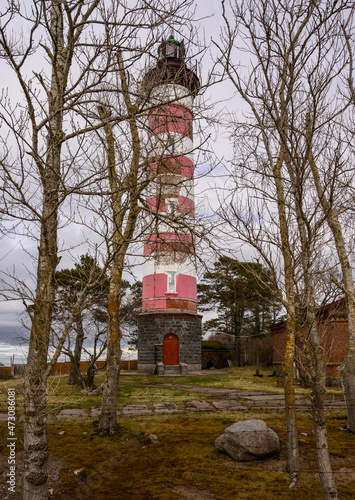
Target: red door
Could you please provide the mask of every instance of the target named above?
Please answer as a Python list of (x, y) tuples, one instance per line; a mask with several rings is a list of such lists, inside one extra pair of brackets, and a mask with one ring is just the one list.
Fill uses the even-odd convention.
[(177, 336), (173, 334), (169, 334), (164, 337), (163, 344), (163, 361), (164, 365), (179, 365), (179, 341)]

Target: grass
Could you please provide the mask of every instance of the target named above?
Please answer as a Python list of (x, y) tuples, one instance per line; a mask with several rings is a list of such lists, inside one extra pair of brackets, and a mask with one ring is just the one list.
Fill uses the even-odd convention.
[[(242, 391), (258, 391), (283, 394), (283, 388), (276, 385), (276, 377), (272, 377), (272, 369), (263, 367), (234, 367), (227, 370), (214, 370), (203, 376), (180, 377), (134, 376), (125, 375), (121, 377), (120, 382), (118, 403), (119, 407), (132, 403), (144, 403), (150, 405), (154, 401), (174, 402), (179, 406), (183, 407), (186, 402), (193, 399), (204, 399), (208, 401), (214, 400), (216, 396), (184, 389), (180, 386), (188, 386), (209, 387)], [(47, 387), (48, 393), (48, 411), (55, 415), (65, 408), (81, 408), (87, 411), (93, 406), (101, 405), (101, 394), (87, 396), (83, 394), (80, 387), (67, 385), (67, 376), (54, 376), (49, 378)], [(0, 412), (7, 412), (7, 388), (17, 386), (17, 407), (22, 409), (23, 399), (22, 380), (1, 382)], [(328, 388), (326, 396), (338, 399), (343, 397), (341, 388)], [(296, 387), (296, 394), (303, 394), (309, 396), (310, 388)], [(100, 373), (95, 380), (97, 386), (101, 385), (105, 377), (105, 373)], [(258, 368), (263, 377), (254, 377), (256, 368)], [(163, 384), (168, 384), (173, 387), (157, 387)]]
[[(206, 386), (218, 388), (241, 390), (250, 390), (276, 392), (282, 392), (282, 388), (276, 388), (276, 377), (272, 377), (272, 368), (268, 368), (255, 366), (248, 366), (244, 367), (232, 367), (222, 370), (215, 370), (205, 371), (203, 376), (198, 375), (185, 377), (172, 377), (144, 376), (137, 375), (133, 376), (126, 375), (121, 378), (122, 383), (128, 382), (143, 383), (151, 385), (160, 384), (164, 382), (171, 384)], [(257, 367), (264, 377), (253, 377)]]
[[(158, 384), (167, 383), (177, 385), (190, 385), (203, 386), (244, 391), (255, 391), (270, 392), (282, 395), (284, 391), (282, 387), (277, 387), (277, 379), (273, 374), (273, 368), (261, 366), (246, 366), (244, 367), (231, 367), (221, 370), (217, 370), (205, 371), (203, 376), (174, 377), (144, 376), (137, 375), (133, 376), (126, 375), (120, 378), (123, 385), (128, 382), (138, 384), (147, 384), (152, 386)], [(343, 398), (342, 389), (330, 387), (327, 390), (327, 396), (331, 396), (337, 398)], [(308, 387), (295, 387), (296, 394), (309, 394), (311, 389)], [(262, 377), (255, 377), (256, 369), (259, 369), (259, 373), (263, 375)]]
[[(99, 435), (96, 419), (84, 419), (52, 420), (48, 427), (50, 458), (50, 470), (60, 470), (60, 480), (51, 479), (51, 486), (54, 490), (53, 500), (68, 500), (84, 498), (90, 500), (106, 499), (129, 500), (169, 500), (188, 499), (201, 500), (257, 499), (270, 500), (275, 498), (297, 500), (304, 497), (308, 500), (317, 500), (322, 498), (317, 470), (317, 457), (312, 418), (306, 412), (298, 412), (299, 438), (302, 466), (300, 478), (295, 488), (289, 489), (290, 478), (286, 471), (286, 427), (284, 415), (278, 411), (252, 410), (245, 412), (184, 413), (167, 415), (150, 415), (119, 418), (119, 431), (112, 437)], [(262, 378), (253, 377), (256, 367), (230, 368), (223, 376), (216, 370), (205, 376), (186, 377), (122, 376), (118, 400), (119, 407), (131, 403), (145, 403), (151, 407), (155, 401), (173, 401), (182, 407), (187, 400), (214, 400), (217, 396), (183, 389), (181, 385), (200, 386), (282, 393), (282, 388), (276, 388), (276, 377), (268, 377), (269, 370), (259, 367)], [(281, 442), (281, 455), (254, 462), (237, 463), (215, 449), (214, 440), (234, 421), (260, 418), (279, 434)], [(339, 499), (355, 500), (355, 436), (341, 430), (346, 426), (345, 411), (331, 411), (328, 415), (328, 436), (333, 468), (338, 485)], [(63, 408), (88, 408), (101, 404), (101, 395), (87, 396), (81, 394), (80, 388), (66, 385), (66, 377), (51, 377), (48, 384), (49, 410), (56, 414)], [(0, 424), (0, 442), (3, 470), (7, 467), (7, 439), (6, 422)], [(1, 413), (6, 411), (5, 402), (8, 388), (22, 381), (8, 381), (1, 384), (2, 400)], [(23, 436), (22, 425), (17, 423), (17, 453), (21, 453)], [(17, 408), (22, 405), (22, 391), (20, 384), (17, 391)], [(331, 389), (328, 393), (340, 398), (340, 389)], [(149, 434), (157, 434), (159, 442), (155, 443), (149, 438)], [(297, 392), (309, 393), (309, 389), (297, 388)], [(101, 373), (96, 382), (98, 386), (103, 380)], [(158, 387), (162, 384), (172, 384), (168, 387)]]
[[(285, 468), (286, 451), (285, 446), (285, 420), (277, 413), (232, 414), (224, 412), (216, 414), (192, 414), (131, 418), (121, 418), (119, 432), (113, 437), (101, 436), (97, 430), (97, 422), (87, 419), (80, 421), (55, 422), (49, 425), (48, 430), (51, 459), (61, 463), (60, 482), (51, 485), (55, 491), (54, 500), (64, 500), (85, 498), (92, 500), (110, 499), (131, 500), (177, 500), (183, 498), (195, 498), (203, 500), (212, 494), (218, 500), (262, 498), (263, 500), (280, 499), (298, 500), (303, 497), (312, 500), (320, 500), (321, 494), (316, 465), (316, 452), (311, 418), (304, 414), (299, 415), (300, 446), (302, 466), (299, 482), (293, 490), (288, 489), (290, 479)], [(263, 418), (279, 434), (282, 444), (281, 455), (254, 462), (237, 463), (217, 451), (214, 446), (214, 441), (234, 420), (252, 418)], [(355, 437), (339, 429), (346, 424), (345, 420), (336, 420), (329, 423), (329, 438), (335, 475), (338, 480), (339, 498), (351, 500), (355, 483), (344, 477), (344, 469), (350, 470), (355, 468), (354, 444)], [(194, 492), (200, 492), (200, 497), (182, 497), (180, 488)], [(1, 452), (6, 453), (6, 442), (3, 431), (0, 439)], [(152, 443), (147, 436), (152, 433), (158, 435), (159, 443)], [(5, 424), (1, 423), (0, 428), (4, 430)], [(80, 471), (76, 476), (73, 471)]]

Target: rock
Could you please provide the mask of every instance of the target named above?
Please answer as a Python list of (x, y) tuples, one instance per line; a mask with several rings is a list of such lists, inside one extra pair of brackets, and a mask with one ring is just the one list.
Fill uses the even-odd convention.
[(85, 468), (81, 468), (81, 469), (74, 470), (73, 472), (75, 476), (85, 477), (87, 476), (87, 472), (86, 472)]
[(92, 407), (90, 412), (90, 416), (94, 418), (99, 417), (100, 417), (101, 413), (101, 407)]
[(234, 400), (217, 400), (219, 401), (214, 401), (212, 402), (215, 407), (216, 408), (221, 411), (243, 411), (247, 410), (247, 408), (238, 402)]
[(205, 401), (188, 401), (186, 404), (186, 409), (189, 411), (199, 412), (206, 411), (213, 411), (214, 409), (211, 404)]
[[(155, 434), (140, 433), (137, 437), (138, 437), (138, 441), (142, 444), (146, 445), (155, 444), (159, 444), (160, 442), (157, 435)], [(145, 446), (142, 447), (145, 448)]]
[(153, 402), (154, 409), (155, 413), (159, 414), (162, 413), (177, 413), (182, 411), (175, 403), (169, 402)]
[(215, 444), (218, 450), (226, 453), (237, 461), (246, 461), (255, 460), (279, 451), (280, 449), (280, 443), (278, 435), (271, 429), (267, 425), (263, 420), (252, 419), (233, 424), (225, 430), (223, 434), (216, 439)]
[(123, 407), (123, 415), (134, 415), (151, 414), (152, 410), (145, 404), (144, 403), (140, 404), (136, 403), (138, 404), (130, 404)]
[(155, 434), (149, 434), (149, 438), (151, 443), (159, 444), (159, 440), (157, 435)]
[(57, 415), (57, 419), (70, 418), (79, 418), (86, 417), (88, 416), (86, 412), (83, 410), (79, 408), (73, 408), (71, 409), (65, 409), (61, 410), (59, 414)]

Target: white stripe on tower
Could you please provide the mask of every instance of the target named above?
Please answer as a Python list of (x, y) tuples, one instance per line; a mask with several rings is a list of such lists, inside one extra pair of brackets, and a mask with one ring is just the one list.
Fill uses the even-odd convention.
[[(156, 177), (147, 194), (147, 203), (150, 209), (145, 213), (148, 232), (145, 238), (144, 252), (146, 260), (143, 269), (143, 298), (142, 311), (175, 310), (196, 313), (197, 306), (196, 269), (194, 251), (194, 242), (189, 230), (189, 225), (194, 219), (195, 215), (193, 163), (193, 117), (192, 108), (193, 98), (189, 90), (183, 86), (172, 83), (165, 83), (155, 87), (151, 95), (152, 110), (148, 117), (149, 131), (148, 151), (153, 159), (149, 167)], [(155, 222), (155, 214), (160, 214), (159, 221)]]

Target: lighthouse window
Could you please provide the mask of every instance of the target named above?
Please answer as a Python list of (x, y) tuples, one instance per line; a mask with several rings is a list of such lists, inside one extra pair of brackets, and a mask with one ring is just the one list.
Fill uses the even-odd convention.
[(170, 57), (174, 57), (175, 53), (174, 55), (175, 50), (175, 46), (174, 46), (171, 44), (166, 44), (166, 56)]
[(176, 272), (174, 271), (168, 271), (167, 274), (167, 291), (168, 293), (172, 293), (176, 292)]
[(167, 213), (170, 214), (170, 215), (175, 213), (176, 212), (178, 200), (174, 198), (170, 198), (172, 199), (167, 199)]
[(169, 152), (169, 153), (174, 154), (175, 152), (175, 142), (173, 138), (171, 137), (169, 137), (168, 142), (167, 148)]

